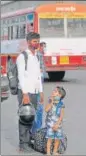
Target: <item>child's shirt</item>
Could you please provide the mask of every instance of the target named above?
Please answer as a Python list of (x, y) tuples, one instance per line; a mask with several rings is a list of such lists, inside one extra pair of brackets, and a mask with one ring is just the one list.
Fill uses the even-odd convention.
[(46, 126), (50, 128), (54, 126), (54, 125), (59, 119), (61, 113), (61, 109), (65, 107), (62, 101), (61, 101), (57, 104), (53, 104), (53, 106), (50, 111), (47, 112), (46, 121)]

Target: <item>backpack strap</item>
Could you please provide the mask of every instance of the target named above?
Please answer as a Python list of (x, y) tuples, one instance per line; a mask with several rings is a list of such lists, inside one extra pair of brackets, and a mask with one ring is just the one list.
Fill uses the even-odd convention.
[(27, 70), (27, 65), (28, 55), (26, 51), (23, 51), (22, 54), (24, 55), (25, 63), (25, 70)]

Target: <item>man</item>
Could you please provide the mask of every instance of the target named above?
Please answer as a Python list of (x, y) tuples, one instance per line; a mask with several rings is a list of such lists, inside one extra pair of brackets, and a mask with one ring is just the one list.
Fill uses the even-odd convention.
[(46, 51), (46, 43), (45, 42), (41, 42), (40, 45), (40, 51), (44, 56), (44, 54)]
[(39, 49), (38, 50), (37, 55), (40, 61), (40, 66), (41, 74), (42, 82), (44, 82), (44, 78), (45, 70), (44, 57), (44, 55), (46, 47), (46, 43), (45, 42), (41, 42), (40, 45)]
[[(39, 61), (36, 55), (36, 49), (38, 49), (40, 41), (40, 35), (38, 33), (30, 32), (27, 36), (26, 38), (28, 46), (28, 48), (29, 49), (25, 50), (28, 56), (27, 67), (27, 71), (25, 71), (25, 64), (24, 55), (23, 57), (22, 53), (18, 56), (17, 61), (18, 75), (19, 83), (18, 96), (19, 106), (21, 103), (26, 104), (27, 104), (31, 102), (34, 106), (36, 109), (37, 105), (37, 96), (39, 92), (40, 94), (40, 103), (43, 103), (43, 91), (41, 78), (40, 65)], [(29, 144), (30, 132), (31, 127), (22, 125), (19, 121), (19, 141), (20, 149), (23, 149), (24, 151), (28, 151), (30, 152)]]

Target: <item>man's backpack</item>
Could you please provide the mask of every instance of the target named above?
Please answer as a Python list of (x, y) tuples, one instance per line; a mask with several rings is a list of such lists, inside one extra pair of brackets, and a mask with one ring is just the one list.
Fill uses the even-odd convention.
[[(10, 90), (11, 92), (11, 94), (16, 95), (18, 91), (18, 81), (19, 83), (18, 78), (18, 74), (17, 67), (16, 63), (13, 63), (12, 58), (8, 61), (8, 62), (7, 76), (8, 76)], [(25, 65), (25, 70), (27, 70), (27, 64), (28, 56), (26, 52), (25, 51), (21, 53), (23, 54), (21, 55), (24, 55)]]

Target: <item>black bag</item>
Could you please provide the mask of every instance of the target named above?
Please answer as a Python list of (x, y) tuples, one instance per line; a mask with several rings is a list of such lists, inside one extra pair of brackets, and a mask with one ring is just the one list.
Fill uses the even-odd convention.
[[(7, 74), (9, 82), (9, 86), (10, 88), (11, 94), (16, 95), (18, 91), (18, 75), (17, 66), (15, 62), (14, 64), (11, 57), (10, 60), (8, 62), (8, 69)], [(25, 70), (27, 70), (27, 64), (28, 56), (26, 52), (25, 51), (21, 53), (24, 55), (25, 63)]]
[[(46, 128), (43, 128), (39, 130), (35, 133), (34, 138), (34, 150), (35, 150), (44, 154), (46, 154), (46, 149), (47, 139), (45, 138), (46, 134)], [(59, 141), (61, 142), (60, 143), (59, 148), (57, 152), (60, 154), (64, 154), (65, 150), (66, 152), (67, 144), (67, 137), (64, 133), (63, 135), (63, 139)], [(51, 154), (53, 150), (54, 141), (52, 143), (51, 150)]]

